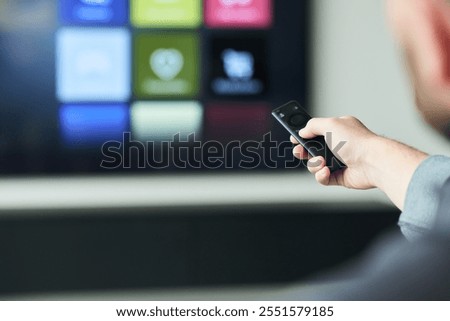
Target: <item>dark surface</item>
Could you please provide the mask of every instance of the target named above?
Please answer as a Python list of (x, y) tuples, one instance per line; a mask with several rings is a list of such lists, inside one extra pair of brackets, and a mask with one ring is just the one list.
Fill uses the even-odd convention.
[(0, 294), (80, 290), (137, 289), (166, 288), (184, 286), (204, 286), (246, 284), (267, 284), (293, 281), (342, 262), (361, 252), (376, 235), (386, 228), (395, 226), (399, 214), (393, 209), (367, 210), (363, 213), (355, 210), (345, 212), (329, 208), (317, 209), (308, 208), (268, 206), (261, 208), (208, 208), (184, 211), (142, 210), (126, 210), (106, 216), (102, 212), (83, 213), (79, 215), (53, 216), (13, 217), (0, 219)]

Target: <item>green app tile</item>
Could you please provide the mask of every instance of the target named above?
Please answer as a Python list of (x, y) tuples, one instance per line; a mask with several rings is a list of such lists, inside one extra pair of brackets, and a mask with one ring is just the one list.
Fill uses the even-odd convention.
[(188, 33), (184, 34), (150, 34), (136, 34), (134, 41), (134, 93), (136, 97), (141, 98), (164, 97), (191, 97), (196, 96), (199, 90), (199, 43), (197, 35)]
[(130, 12), (132, 24), (137, 27), (151, 27), (155, 28), (176, 27), (196, 27), (200, 25), (202, 21), (202, 0), (131, 0), (131, 7)]

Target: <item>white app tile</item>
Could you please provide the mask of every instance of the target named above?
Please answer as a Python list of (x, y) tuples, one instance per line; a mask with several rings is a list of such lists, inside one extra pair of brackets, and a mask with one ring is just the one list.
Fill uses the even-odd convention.
[(131, 126), (133, 138), (143, 141), (172, 141), (176, 134), (180, 134), (180, 139), (186, 139), (190, 134), (195, 133), (196, 138), (200, 138), (202, 124), (203, 112), (202, 106), (197, 102), (193, 101), (179, 102), (167, 102), (157, 101), (155, 102), (137, 102), (132, 105), (131, 114)]
[(131, 91), (131, 45), (130, 34), (126, 29), (114, 28), (110, 29), (96, 28), (64, 28), (57, 33), (57, 96), (62, 102), (93, 101), (128, 101)]

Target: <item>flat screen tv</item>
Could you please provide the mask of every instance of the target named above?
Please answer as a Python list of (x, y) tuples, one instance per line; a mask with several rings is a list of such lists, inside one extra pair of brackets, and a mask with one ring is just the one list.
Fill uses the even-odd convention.
[(292, 157), (287, 133), (271, 118), (270, 110), (292, 98), (308, 106), (309, 1), (291, 0), (0, 0), (0, 175), (21, 175), (143, 173), (186, 171), (227, 171), (250, 170), (267, 171), (303, 166)]

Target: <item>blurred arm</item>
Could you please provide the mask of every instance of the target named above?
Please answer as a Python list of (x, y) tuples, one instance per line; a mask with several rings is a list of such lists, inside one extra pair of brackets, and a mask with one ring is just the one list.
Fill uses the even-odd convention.
[(410, 240), (418, 238), (431, 229), (436, 221), (436, 217), (438, 212), (438, 206), (444, 183), (450, 178), (450, 158), (443, 156), (431, 156), (421, 163), (415, 172), (408, 187), (404, 205), (404, 209), (400, 217), (399, 224), (404, 235)]

